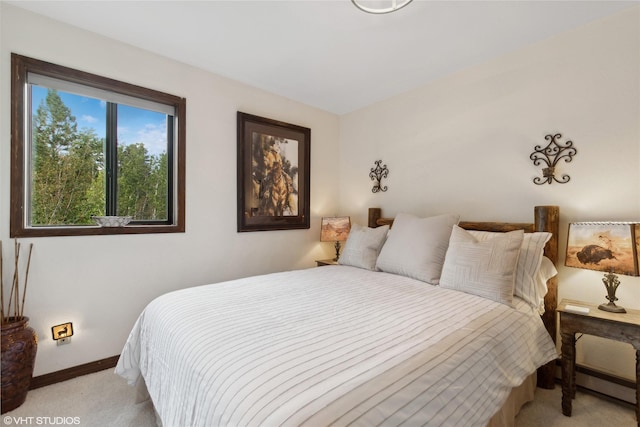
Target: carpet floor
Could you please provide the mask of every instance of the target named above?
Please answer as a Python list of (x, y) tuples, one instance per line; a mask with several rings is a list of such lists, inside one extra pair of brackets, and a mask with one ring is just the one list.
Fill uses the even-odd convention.
[[(106, 370), (30, 391), (24, 405), (2, 415), (4, 426), (33, 425), (77, 425), (87, 427), (152, 427), (157, 425), (151, 401), (135, 404), (135, 389), (127, 385), (125, 380), (114, 374), (112, 369)], [(536, 389), (535, 400), (524, 405), (516, 420), (516, 427), (598, 427), (605, 426), (628, 427), (637, 426), (633, 405), (587, 392), (578, 389), (573, 405), (573, 417), (563, 417), (561, 410), (561, 389), (557, 385), (554, 390)]]

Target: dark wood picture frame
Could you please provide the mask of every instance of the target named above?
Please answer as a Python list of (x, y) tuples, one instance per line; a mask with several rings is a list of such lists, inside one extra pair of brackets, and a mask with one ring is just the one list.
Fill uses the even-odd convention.
[(310, 129), (303, 127), (237, 111), (237, 232), (297, 229), (310, 229)]

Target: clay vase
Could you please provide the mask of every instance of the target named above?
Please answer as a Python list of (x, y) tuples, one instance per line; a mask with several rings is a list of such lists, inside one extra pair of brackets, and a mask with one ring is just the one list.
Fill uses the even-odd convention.
[(1, 412), (5, 413), (18, 407), (24, 403), (29, 389), (32, 377), (37, 348), (37, 337), (34, 330), (28, 326), (29, 317), (10, 317), (5, 319), (5, 323), (1, 327)]

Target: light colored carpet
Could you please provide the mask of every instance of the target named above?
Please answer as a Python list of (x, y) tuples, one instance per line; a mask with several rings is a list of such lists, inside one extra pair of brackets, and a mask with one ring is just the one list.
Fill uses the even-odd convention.
[[(80, 377), (75, 379), (30, 391), (24, 404), (20, 407), (2, 416), (4, 425), (78, 425), (88, 427), (155, 427), (155, 416), (150, 402), (135, 404), (135, 389), (127, 385), (125, 380), (115, 374), (110, 369)], [(597, 427), (606, 426), (627, 427), (637, 426), (633, 405), (624, 403), (578, 390), (573, 405), (573, 417), (563, 417), (561, 410), (561, 389), (557, 385), (554, 390), (536, 389), (535, 400), (525, 405), (518, 416), (516, 422), (517, 427)]]
[[(137, 427), (156, 426), (153, 408), (150, 401), (138, 404), (134, 403), (136, 395), (134, 388), (127, 385), (126, 380), (114, 374), (113, 369), (106, 370), (29, 391), (25, 403), (14, 410), (3, 414), (2, 418), (6, 426), (29, 425), (52, 425), (92, 427)], [(41, 420), (48, 421), (43, 417), (49, 417), (52, 422), (39, 424), (37, 420), (32, 422), (24, 422), (18, 417), (41, 417)], [(74, 419), (62, 421), (54, 417), (76, 417), (80, 420), (78, 424)], [(7, 416), (16, 418), (7, 420)]]

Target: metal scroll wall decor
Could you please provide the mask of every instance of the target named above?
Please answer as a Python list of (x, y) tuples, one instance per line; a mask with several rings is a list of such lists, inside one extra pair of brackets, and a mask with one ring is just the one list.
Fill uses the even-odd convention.
[(534, 151), (530, 156), (530, 159), (533, 160), (534, 165), (539, 166), (543, 161), (547, 166), (542, 169), (543, 177), (534, 177), (533, 182), (538, 185), (546, 183), (550, 184), (554, 181), (561, 183), (567, 183), (570, 179), (569, 175), (563, 174), (559, 180), (555, 175), (555, 168), (560, 159), (564, 159), (565, 162), (570, 162), (577, 153), (572, 141), (568, 141), (562, 145), (557, 140), (563, 136), (559, 133), (552, 135), (546, 135), (545, 138), (549, 142), (547, 146), (543, 148), (539, 145), (535, 146)]
[(371, 180), (376, 181), (372, 189), (372, 192), (375, 193), (382, 191), (383, 192), (387, 191), (387, 186), (382, 186), (381, 183), (382, 178), (387, 178), (389, 171), (386, 164), (381, 166), (382, 160), (376, 160), (375, 163), (376, 167), (371, 169), (369, 176), (370, 176)]

